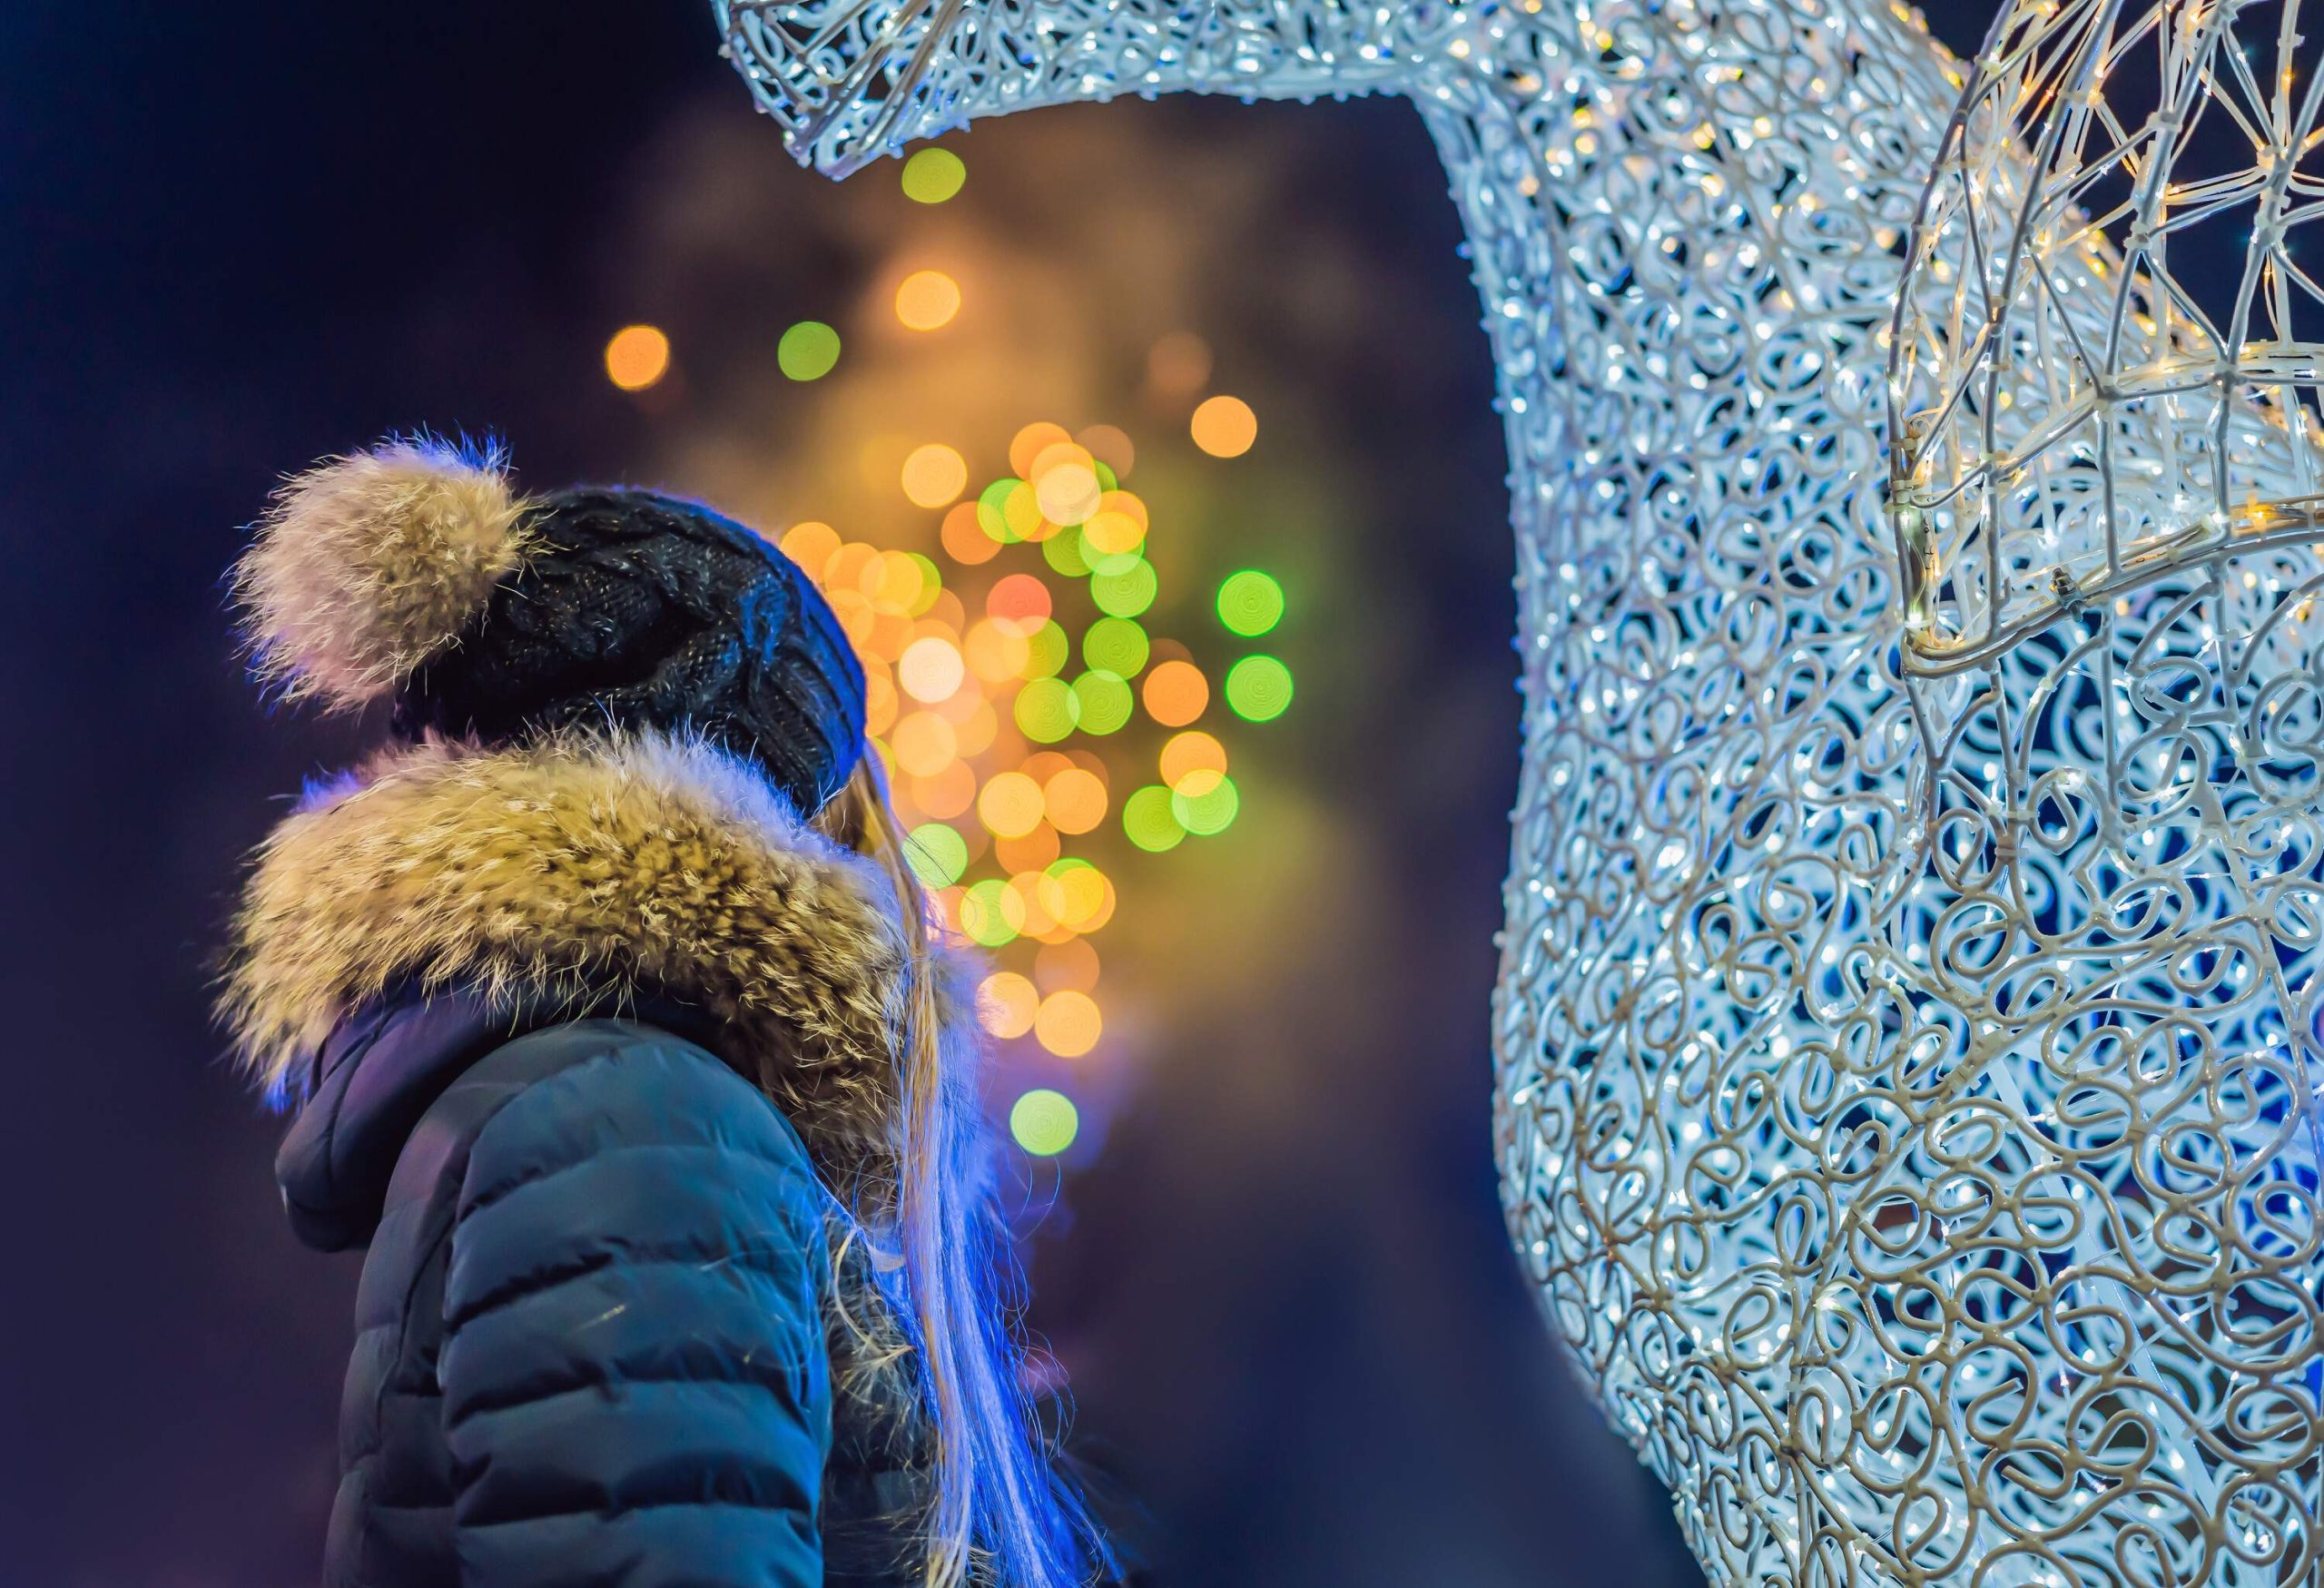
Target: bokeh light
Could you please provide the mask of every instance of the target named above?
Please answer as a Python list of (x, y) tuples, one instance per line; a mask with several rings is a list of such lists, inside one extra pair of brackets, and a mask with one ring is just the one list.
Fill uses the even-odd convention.
[(1172, 815), (1189, 834), (1207, 837), (1222, 832), (1233, 822), (1239, 810), (1239, 796), (1234, 782), (1220, 772), (1199, 770), (1188, 774), (1173, 787), (1170, 797)]
[(1010, 1040), (1031, 1031), (1042, 996), (1033, 981), (1019, 972), (1002, 971), (988, 974), (980, 985), (978, 998), (980, 1020), (986, 1031), (995, 1037)]
[(1232, 458), (1243, 455), (1255, 444), (1257, 428), (1256, 415), (1248, 404), (1237, 398), (1222, 394), (1206, 399), (1195, 409), (1190, 423), (1190, 433), (1197, 448), (1217, 458)]
[(1180, 727), (1197, 720), (1207, 707), (1210, 686), (1199, 667), (1187, 661), (1173, 659), (1157, 664), (1147, 676), (1144, 685), (1144, 700), (1149, 715), (1163, 726)]
[(1147, 382), (1156, 396), (1166, 399), (1189, 397), (1209, 380), (1213, 364), (1212, 351), (1203, 338), (1187, 331), (1175, 331), (1159, 338), (1149, 350), (1147, 360)]
[(906, 457), (900, 479), (905, 495), (915, 506), (931, 508), (942, 507), (956, 500), (966, 488), (968, 477), (966, 462), (955, 449), (940, 443), (928, 443), (915, 449)]
[(1171, 790), (1158, 785), (1148, 785), (1137, 790), (1123, 804), (1123, 824), (1125, 833), (1136, 846), (1151, 853), (1166, 852), (1176, 847), (1187, 835), (1173, 809)]
[(914, 872), (925, 887), (946, 888), (958, 881), (970, 859), (967, 843), (957, 830), (941, 822), (928, 822), (914, 827), (910, 833), (907, 857)]
[(1079, 991), (1060, 991), (1042, 999), (1036, 1014), (1033, 1031), (1041, 1046), (1052, 1053), (1064, 1058), (1080, 1058), (1096, 1047), (1103, 1030), (1102, 1015), (1094, 999)]
[(1066, 1151), (1078, 1134), (1079, 1120), (1078, 1110), (1068, 1098), (1055, 1090), (1036, 1088), (1021, 1095), (1010, 1110), (1009, 1127), (1012, 1137), (1025, 1151), (1035, 1156), (1049, 1157)]
[(1231, 709), (1245, 719), (1256, 722), (1269, 721), (1279, 715), (1289, 706), (1293, 695), (1293, 678), (1287, 667), (1275, 657), (1263, 655), (1244, 657), (1230, 668), (1225, 683), (1225, 695)]
[(961, 291), (956, 280), (941, 271), (925, 270), (909, 274), (899, 286), (894, 305), (899, 321), (909, 329), (921, 331), (935, 330), (952, 321), (961, 307)]
[(671, 347), (665, 333), (652, 325), (635, 324), (621, 328), (607, 342), (604, 355), (605, 369), (613, 384), (625, 392), (647, 390), (662, 380), (671, 366)]
[(1174, 790), (1191, 774), (1201, 772), (1226, 773), (1229, 764), (1225, 746), (1214, 736), (1202, 731), (1189, 731), (1177, 735), (1167, 743), (1158, 760), (1163, 781)]
[(783, 375), (795, 381), (812, 381), (828, 374), (838, 363), (842, 342), (834, 328), (817, 321), (804, 321), (793, 325), (784, 331), (778, 343), (777, 362)]
[[(857, 649), (865, 671), (866, 722), (909, 834), (908, 857), (943, 929), (983, 948), (992, 962), (978, 991), (980, 1020), (998, 1041), (1031, 1040), (1050, 1055), (1101, 1064), (1113, 1039), (1098, 992), (1099, 949), (1092, 942), (1122, 904), (1115, 872), (1225, 832), (1240, 815), (1242, 789), (1227, 776), (1228, 749), (1217, 734), (1195, 728), (1217, 691), (1243, 719), (1266, 720), (1289, 704), (1289, 671), (1274, 656), (1205, 657), (1167, 633), (1170, 621), (1216, 613), (1237, 635), (1268, 633), (1283, 616), (1281, 587), (1258, 569), (1209, 574), (1219, 583), (1166, 584), (1153, 557), (1173, 533), (1124, 482), (1137, 456), (1129, 436), (1117, 428), (1034, 422), (1009, 438), (1006, 474), (980, 476), (959, 448), (933, 441), (911, 449), (898, 477), (906, 498), (931, 518), (902, 548), (852, 540), (819, 519), (793, 524), (778, 543), (822, 587)], [(1070, 1139), (1038, 1106), (1036, 1140)]]
[(1274, 628), (1284, 615), (1285, 601), (1279, 583), (1270, 576), (1256, 569), (1245, 569), (1229, 576), (1219, 587), (1216, 606), (1221, 621), (1232, 633), (1247, 637), (1261, 636)]
[(966, 166), (960, 156), (947, 149), (931, 147), (917, 151), (903, 164), (900, 183), (907, 197), (924, 205), (940, 203), (958, 194), (965, 182)]

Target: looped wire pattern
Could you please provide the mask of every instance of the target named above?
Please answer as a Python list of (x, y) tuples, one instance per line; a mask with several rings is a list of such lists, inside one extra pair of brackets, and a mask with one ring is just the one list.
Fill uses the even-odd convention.
[[(1671, 1489), (1692, 1548), (1720, 1584), (2171, 1585), (2307, 1583), (2317, 1570), (2319, 1240), (2309, 971), (2319, 923), (2314, 747), (2324, 738), (2324, 690), (2295, 619), (2318, 575), (2304, 539), (2142, 574), (2126, 618), (2091, 578), (2090, 512), (2052, 517), (2074, 550), (2046, 563), (2009, 530), (1987, 556), (1963, 516), (1971, 441), (1891, 462), (1890, 405), (1917, 415), (1963, 375), (1959, 281), (1976, 254), (1923, 192), (1965, 79), (1904, 8), (1876, 0), (1521, 0), (1357, 5), (1340, 0), (889, 0), (718, 5), (734, 59), (798, 155), (836, 171), (969, 118), (1068, 101), (1188, 89), (1273, 97), (1385, 90), (1413, 98), (1443, 153), (1495, 352), (1511, 462), (1525, 735), (1495, 1014), (1497, 1153), (1517, 1250), (1604, 1408)], [(2125, 469), (2168, 470), (2268, 438), (2267, 404), (2239, 390), (2211, 439), (2107, 410)], [(1939, 578), (1903, 567), (1890, 497), (1925, 483)], [(1994, 202), (2034, 181), (2025, 130), (1989, 120)], [(2093, 282), (2122, 263), (2094, 239), (2073, 256)], [(1915, 352), (1890, 380), (1895, 328)]]

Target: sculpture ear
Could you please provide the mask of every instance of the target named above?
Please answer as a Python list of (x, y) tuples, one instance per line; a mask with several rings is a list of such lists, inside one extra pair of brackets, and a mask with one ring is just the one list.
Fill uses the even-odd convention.
[(508, 488), (505, 451), (494, 445), (477, 447), (419, 436), (326, 461), (289, 479), (277, 494), (232, 575), (233, 590), (256, 674), (289, 699), (319, 698), (334, 709), (352, 709), (389, 693), (419, 666), (447, 646), (485, 605), (496, 583), (518, 566), (529, 537), (523, 527), (524, 508)]

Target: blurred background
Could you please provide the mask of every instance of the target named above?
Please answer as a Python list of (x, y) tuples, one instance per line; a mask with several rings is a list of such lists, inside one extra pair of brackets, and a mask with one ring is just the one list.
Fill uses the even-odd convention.
[(0, 912), (12, 1064), (0, 1158), (15, 1271), (0, 1317), (0, 1583), (85, 1588), (284, 1588), (312, 1581), (335, 1475), (334, 1425), (357, 1264), (294, 1246), (270, 1177), (280, 1127), (221, 1062), (204, 983), (245, 853), (306, 778), (358, 753), (368, 727), (267, 712), (236, 666), (218, 577), (282, 470), (420, 424), (506, 438), (524, 483), (621, 479), (705, 497), (782, 542), (824, 580), (869, 661), (876, 727), (952, 923), (991, 951), (992, 1115), (1010, 1133), (1035, 1323), (1071, 1377), (1075, 1445), (1118, 1474), (1166, 1585), (1693, 1583), (1662, 1494), (1603, 1425), (1547, 1338), (1505, 1246), (1492, 1174), (1487, 1011), (1517, 743), (1502, 457), (1486, 351), (1434, 153), (1403, 103), (1248, 106), (1186, 98), (1011, 117), (835, 185), (793, 168), (717, 54), (707, 5), (514, 0), (495, 5), (10, 7), (0, 18), (0, 286), (6, 307), (0, 454), (9, 909)]

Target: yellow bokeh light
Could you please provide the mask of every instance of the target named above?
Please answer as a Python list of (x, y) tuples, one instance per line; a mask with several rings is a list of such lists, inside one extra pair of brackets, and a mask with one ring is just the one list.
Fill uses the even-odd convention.
[(667, 373), (671, 361), (671, 348), (667, 337), (658, 327), (637, 323), (619, 330), (609, 340), (605, 349), (604, 362), (608, 378), (618, 389), (633, 391), (645, 390), (658, 383)]
[(895, 301), (896, 313), (901, 322), (909, 329), (920, 331), (934, 330), (949, 323), (958, 313), (962, 302), (960, 287), (953, 278), (940, 271), (924, 270), (907, 276), (898, 288)]
[(1045, 471), (1035, 487), (1037, 503), (1045, 518), (1060, 526), (1081, 525), (1099, 508), (1102, 490), (1094, 470), (1085, 462), (1068, 462)]
[(1223, 774), (1229, 768), (1226, 749), (1215, 736), (1201, 731), (1190, 731), (1175, 735), (1165, 746), (1159, 758), (1162, 784), (1176, 789), (1189, 774), (1198, 772)]
[(987, 1032), (1002, 1039), (1020, 1037), (1032, 1030), (1041, 997), (1034, 983), (1023, 975), (1009, 972), (998, 972), (984, 977), (978, 992), (979, 1016)]
[(1086, 991), (1060, 991), (1041, 1000), (1035, 1016), (1034, 1031), (1042, 1047), (1059, 1057), (1071, 1058), (1082, 1056), (1095, 1048), (1102, 1033), (1102, 1019), (1097, 1003)]
[(968, 666), (980, 678), (994, 685), (1020, 677), (1031, 656), (1029, 638), (1015, 624), (985, 617), (970, 627), (963, 645)]
[(943, 771), (957, 760), (957, 737), (952, 723), (935, 712), (924, 710), (909, 713), (897, 721), (890, 744), (898, 764), (905, 771), (918, 777), (929, 777)]
[(928, 443), (914, 449), (905, 459), (901, 477), (903, 492), (916, 506), (930, 508), (943, 507), (956, 500), (966, 488), (969, 475), (964, 459), (954, 448), (940, 443)]
[(978, 813), (985, 826), (998, 836), (1019, 837), (1030, 833), (1044, 818), (1045, 804), (1041, 787), (1028, 775), (1014, 771), (1000, 773), (989, 780), (978, 796)]
[(859, 586), (871, 600), (876, 611), (905, 616), (920, 606), (924, 592), (928, 575), (920, 559), (903, 552), (884, 550), (871, 559), (859, 576)]
[(913, 641), (903, 652), (896, 668), (897, 679), (905, 692), (921, 703), (945, 701), (959, 692), (967, 670), (959, 648), (940, 636), (931, 636)]
[(900, 707), (898, 694), (892, 682), (886, 675), (867, 669), (866, 686), (866, 733), (873, 736), (884, 736), (894, 725)]
[(816, 521), (805, 521), (793, 526), (784, 533), (779, 543), (783, 553), (806, 574), (820, 584), (824, 581), (828, 566), (842, 546), (842, 537), (830, 525)]
[(1237, 398), (1222, 394), (1207, 399), (1196, 408), (1189, 426), (1193, 440), (1204, 451), (1218, 458), (1233, 458), (1247, 452), (1256, 441), (1256, 418), (1249, 405)]

